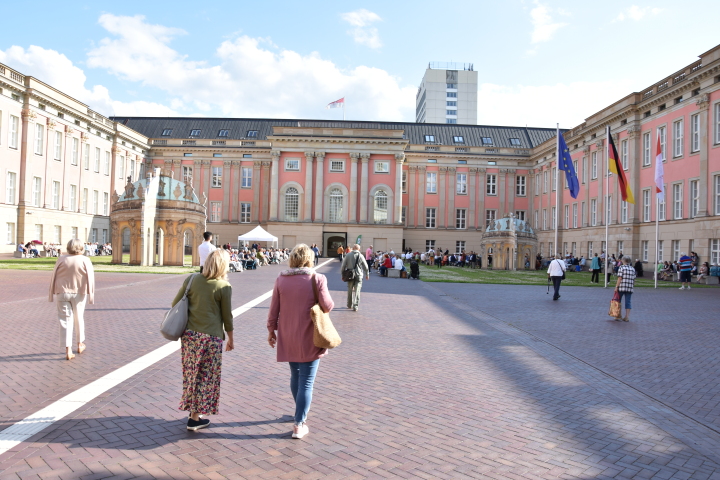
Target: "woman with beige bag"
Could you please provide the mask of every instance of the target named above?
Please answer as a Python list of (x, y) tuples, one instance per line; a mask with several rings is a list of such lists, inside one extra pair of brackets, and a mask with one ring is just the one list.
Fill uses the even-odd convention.
[(314, 338), (316, 329), (311, 316), (311, 311), (317, 303), (324, 313), (328, 313), (333, 309), (334, 304), (327, 287), (327, 281), (324, 275), (315, 273), (312, 267), (314, 262), (314, 253), (306, 244), (298, 244), (292, 251), (289, 257), (289, 269), (280, 273), (275, 283), (267, 323), (269, 344), (273, 349), (277, 344), (277, 362), (289, 362), (291, 373), (291, 391), (296, 404), (295, 415), (295, 422), (292, 438), (302, 438), (309, 433), (306, 421), (312, 398), (313, 386), (320, 358), (326, 355), (328, 349), (317, 347)]

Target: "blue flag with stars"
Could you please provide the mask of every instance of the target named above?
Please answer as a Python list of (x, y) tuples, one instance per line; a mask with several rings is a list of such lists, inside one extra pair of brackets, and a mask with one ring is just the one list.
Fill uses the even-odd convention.
[(577, 198), (579, 191), (579, 183), (572, 159), (568, 148), (562, 134), (558, 134), (558, 145), (559, 157), (558, 161), (559, 169), (565, 171), (566, 181), (572, 197)]

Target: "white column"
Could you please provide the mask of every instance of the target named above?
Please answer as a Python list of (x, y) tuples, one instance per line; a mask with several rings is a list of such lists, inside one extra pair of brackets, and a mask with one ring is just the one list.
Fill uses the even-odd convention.
[(402, 220), (402, 178), (403, 164), (405, 157), (404, 153), (395, 154), (396, 164), (396, 177), (394, 197), (395, 205), (393, 222), (396, 224), (401, 224)]
[(271, 151), (272, 161), (271, 159), (270, 183), (271, 183), (270, 190), (270, 210), (269, 221), (278, 221), (278, 200), (279, 164), (280, 151)]
[(315, 152), (317, 167), (316, 175), (315, 208), (315, 215), (314, 222), (324, 222), (323, 211), (323, 203), (324, 187), (323, 183), (324, 163), (325, 152)]
[(349, 223), (357, 223), (357, 198), (358, 194), (357, 189), (357, 164), (359, 156), (359, 153), (352, 152), (350, 155), (350, 171), (351, 175), (350, 179), (349, 200), (349, 214), (348, 219)]
[(360, 204), (360, 223), (367, 223), (368, 207), (368, 165), (370, 154), (368, 153), (361, 153), (361, 181)]
[(304, 188), (305, 188), (304, 211), (304, 222), (312, 222), (312, 213), (313, 185), (313, 164), (314, 152), (305, 152), (306, 161), (305, 162), (306, 176)]

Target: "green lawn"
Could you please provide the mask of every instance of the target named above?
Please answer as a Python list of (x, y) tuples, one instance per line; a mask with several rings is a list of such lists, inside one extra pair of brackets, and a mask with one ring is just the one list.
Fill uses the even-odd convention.
[[(548, 285), (546, 270), (512, 271), (461, 268), (457, 267), (429, 267), (421, 265), (421, 280), (428, 282), (459, 283), (478, 283), (524, 285)], [(591, 272), (568, 272), (562, 285), (567, 286), (604, 287), (602, 274), (600, 278), (600, 284), (590, 283)], [(639, 287), (654, 287), (654, 281), (650, 272), (645, 272), (645, 276), (636, 280), (635, 285)], [(678, 288), (680, 283), (674, 282), (658, 281), (658, 288)], [(613, 276), (610, 284), (614, 286), (618, 278)], [(697, 285), (698, 288), (711, 288), (713, 286)], [(694, 289), (696, 284), (693, 284)]]
[[(179, 267), (175, 266), (151, 267), (132, 266), (126, 263), (118, 265), (111, 264), (112, 256), (94, 256), (89, 257), (93, 264), (96, 272), (136, 273), (173, 274), (183, 274), (190, 273), (197, 270), (197, 267)], [(17, 258), (0, 260), (0, 269), (33, 270), (53, 270), (57, 259), (56, 257), (42, 258), (31, 258), (21, 259)], [(129, 262), (129, 255), (123, 255), (123, 262)], [(188, 265), (191, 261), (191, 256), (185, 256), (185, 261)]]

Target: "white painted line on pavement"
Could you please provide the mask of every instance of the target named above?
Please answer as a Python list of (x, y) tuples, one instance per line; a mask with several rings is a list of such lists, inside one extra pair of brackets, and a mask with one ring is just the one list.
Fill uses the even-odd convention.
[[(181, 341), (168, 343), (147, 354), (71, 393), (0, 432), (0, 456), (2, 454), (70, 414), (103, 393), (123, 382), (180, 349)], [(272, 296), (272, 289), (232, 311), (234, 319)], [(334, 259), (330, 259), (314, 267), (317, 269), (329, 263)]]

